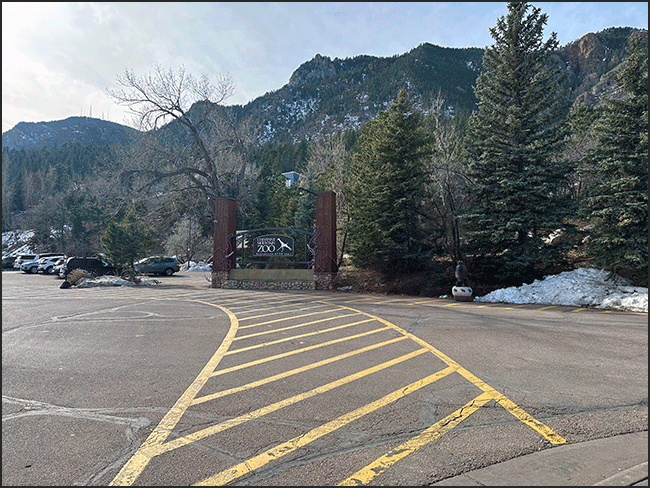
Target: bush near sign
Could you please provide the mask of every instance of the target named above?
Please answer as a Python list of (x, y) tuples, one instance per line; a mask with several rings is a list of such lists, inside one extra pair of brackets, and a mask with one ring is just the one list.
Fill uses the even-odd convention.
[(253, 240), (254, 252), (254, 257), (287, 256), (294, 256), (294, 240), (292, 237), (284, 235), (267, 235), (258, 237)]

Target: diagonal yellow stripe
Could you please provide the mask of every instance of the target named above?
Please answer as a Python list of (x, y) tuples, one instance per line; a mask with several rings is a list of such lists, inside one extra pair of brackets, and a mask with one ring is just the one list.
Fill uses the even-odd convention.
[[(243, 320), (250, 320), (257, 319), (274, 315), (294, 313), (298, 311), (313, 309), (317, 307), (325, 306), (325, 304), (319, 304), (315, 306), (313, 305), (309, 306), (300, 308), (289, 308), (282, 310), (278, 310), (281, 308), (289, 305), (269, 307), (268, 309), (273, 311), (271, 312), (249, 317), (239, 317), (240, 324)], [(246, 329), (244, 328), (254, 327), (261, 324), (251, 324), (253, 325), (242, 326), (240, 325), (240, 329)], [(256, 309), (255, 312), (260, 312), (266, 309)]]
[(194, 485), (223, 485), (227, 483), (286, 455), (311, 442), (346, 425), (351, 422), (386, 405), (444, 377), (454, 371), (454, 367), (448, 367), (443, 370), (412, 383), (404, 388), (399, 389), (371, 403), (347, 413), (308, 432), (279, 445), (239, 464), (214, 475)]
[(338, 484), (338, 486), (350, 486), (367, 484), (397, 462), (425, 445), (437, 439), (460, 423), (462, 421), (492, 399), (491, 395), (487, 393), (483, 393), (453, 413), (433, 425), (417, 436), (407, 441), (357, 472), (345, 480)]
[(258, 418), (309, 398), (328, 391), (361, 378), (390, 367), (427, 352), (424, 348), (412, 352), (339, 379), (308, 391), (279, 401), (243, 415), (206, 428), (160, 445), (154, 446), (150, 449), (152, 457), (175, 449), (249, 421)]
[[(298, 328), (303, 327), (317, 323), (325, 322), (357, 315), (359, 315), (355, 313), (347, 314), (324, 318), (309, 322), (296, 324), (295, 325), (267, 330), (261, 332), (253, 333), (237, 337), (235, 341), (246, 339), (253, 337), (264, 335), (272, 334), (284, 331)], [(294, 319), (302, 316), (298, 316), (290, 318)], [(279, 319), (279, 321), (285, 320), (287, 319)], [(311, 313), (306, 315), (312, 315)], [(254, 324), (255, 326), (260, 324)], [(318, 312), (321, 313), (326, 313), (324, 312)]]
[(418, 337), (404, 330), (385, 320), (367, 313), (348, 307), (341, 306), (352, 311), (356, 311), (362, 314), (372, 318), (392, 328), (402, 334), (410, 338), (427, 349), (447, 364), (451, 366), (457, 367), (457, 372), (483, 391), (489, 394), (503, 407), (510, 413), (543, 436), (553, 444), (566, 444), (566, 440), (547, 426), (533, 418), (522, 409), (499, 392), (481, 380), (440, 351)]
[(336, 309), (332, 310), (329, 309), (307, 313), (302, 314), (289, 317), (283, 317), (275, 319), (248, 325), (244, 328), (249, 328), (264, 325), (295, 319), (304, 317), (326, 313), (331, 313), (337, 311), (341, 309)]
[(404, 337), (398, 337), (393, 339), (385, 341), (381, 343), (371, 345), (313, 363), (277, 374), (266, 378), (243, 385), (218, 392), (194, 399), (191, 405), (195, 405), (236, 393), (247, 390), (282, 379), (325, 365), (344, 359), (387, 345), (407, 339)]
[[(237, 354), (246, 351), (269, 346), (305, 337), (313, 336), (334, 331), (364, 323), (371, 322), (374, 320), (370, 318), (361, 321), (337, 326), (326, 329), (317, 330), (313, 332), (296, 335), (276, 340), (231, 350), (224, 354), (227, 355)], [(321, 319), (312, 323), (322, 322), (331, 319)]]
[(361, 333), (337, 338), (330, 341), (319, 343), (309, 346), (262, 358), (252, 361), (216, 371), (211, 376), (217, 376), (254, 366), (285, 357), (310, 351), (316, 349), (370, 335), (390, 329), (387, 327), (384, 327), (371, 330)]

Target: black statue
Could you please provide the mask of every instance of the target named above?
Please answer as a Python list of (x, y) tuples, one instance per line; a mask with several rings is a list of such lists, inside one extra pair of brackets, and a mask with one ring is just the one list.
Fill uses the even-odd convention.
[(457, 286), (465, 286), (465, 280), (467, 276), (467, 269), (463, 262), (464, 261), (458, 261), (458, 263), (455, 272), (455, 276), (457, 280), (456, 285)]

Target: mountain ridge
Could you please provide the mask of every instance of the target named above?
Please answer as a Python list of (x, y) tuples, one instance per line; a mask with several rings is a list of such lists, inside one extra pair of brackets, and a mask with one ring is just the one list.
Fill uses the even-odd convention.
[(56, 145), (61, 145), (67, 143), (74, 143), (94, 145), (116, 144), (127, 144), (131, 142), (133, 137), (138, 131), (130, 127), (114, 122), (89, 117), (73, 116), (65, 119), (46, 122), (20, 122), (10, 130), (2, 134), (2, 148), (23, 149), (32, 149), (40, 147), (50, 148)]
[[(471, 111), (476, 107), (473, 85), (482, 68), (483, 48), (447, 48), (428, 43), (423, 43), (405, 53), (388, 57), (362, 55), (341, 59), (317, 54), (294, 70), (288, 83), (243, 105), (225, 105), (218, 108), (238, 122), (247, 121), (249, 126), (256, 128), (254, 136), (259, 144), (275, 141), (295, 142), (320, 138), (345, 129), (356, 129), (371, 120), (393, 100), (400, 88), (406, 88), (417, 109), (427, 113), (438, 94), (444, 99), (446, 112)], [(605, 96), (616, 96), (617, 88), (612, 74), (623, 59), (625, 46), (631, 35), (643, 35), (647, 39), (647, 30), (627, 27), (612, 27), (596, 33), (589, 33), (558, 49), (556, 56), (569, 74), (568, 87), (576, 104), (599, 105)], [(99, 145), (117, 143), (126, 145), (137, 130), (117, 123), (84, 117), (70, 117), (61, 121), (41, 122), (21, 122), (2, 135), (3, 149), (30, 149), (68, 142)], [(201, 101), (190, 107), (190, 112), (200, 109)], [(163, 129), (174, 132), (174, 120)]]

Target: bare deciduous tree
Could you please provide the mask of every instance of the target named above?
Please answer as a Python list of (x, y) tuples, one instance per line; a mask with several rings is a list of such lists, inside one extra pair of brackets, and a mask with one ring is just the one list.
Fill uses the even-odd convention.
[(461, 190), (462, 185), (466, 182), (466, 175), (463, 169), (461, 156), (462, 148), (462, 131), (456, 121), (444, 115), (444, 101), (440, 93), (432, 103), (429, 119), (433, 148), (433, 156), (427, 163), (428, 179), (425, 192), (429, 209), (428, 214), (439, 230), (440, 237), (445, 251), (455, 261), (462, 260), (461, 245), (460, 225), (457, 215), (467, 200), (467, 196)]
[(123, 88), (117, 91), (109, 90), (109, 94), (118, 104), (128, 106), (135, 118), (135, 123), (142, 132), (142, 139), (135, 144), (130, 158), (132, 166), (123, 173), (130, 178), (141, 178), (138, 189), (159, 191), (163, 180), (185, 178), (186, 183), (182, 190), (198, 189), (209, 199), (219, 196), (227, 196), (236, 198), (246, 179), (253, 176), (253, 167), (246, 162), (245, 148), (250, 142), (245, 135), (248, 131), (231, 121), (221, 104), (234, 93), (234, 84), (228, 76), (221, 76), (214, 85), (205, 74), (198, 79), (186, 73), (182, 66), (176, 72), (156, 66), (155, 73), (139, 76), (128, 70), (116, 80)]
[(305, 176), (316, 184), (317, 180), (322, 188), (336, 192), (336, 206), (337, 244), (338, 266), (342, 266), (347, 238), (346, 223), (348, 219), (348, 205), (346, 195), (346, 166), (349, 156), (345, 144), (343, 133), (338, 133), (311, 144), (309, 148), (309, 155)]

